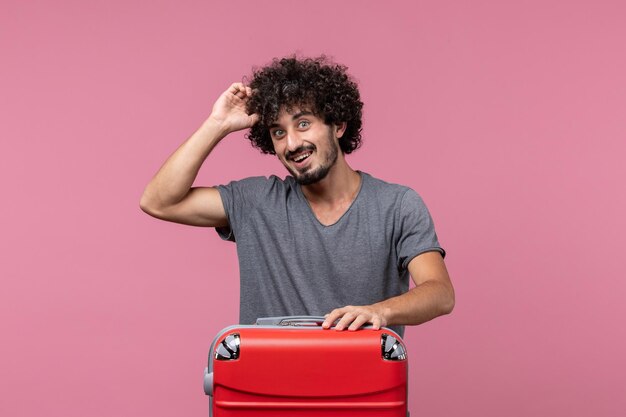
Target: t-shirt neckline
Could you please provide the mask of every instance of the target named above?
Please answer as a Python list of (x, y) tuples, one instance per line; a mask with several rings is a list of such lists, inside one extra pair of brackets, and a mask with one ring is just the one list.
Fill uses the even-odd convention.
[(330, 228), (340, 223), (342, 219), (346, 217), (361, 195), (364, 187), (365, 178), (367, 174), (362, 172), (363, 171), (355, 170), (360, 176), (360, 181), (359, 188), (356, 195), (348, 207), (344, 212), (334, 223), (327, 225), (324, 224), (318, 219), (310, 205), (301, 188), (301, 185), (296, 182), (295, 185), (299, 196), (305, 203), (307, 207), (309, 214), (317, 224), (325, 228)]

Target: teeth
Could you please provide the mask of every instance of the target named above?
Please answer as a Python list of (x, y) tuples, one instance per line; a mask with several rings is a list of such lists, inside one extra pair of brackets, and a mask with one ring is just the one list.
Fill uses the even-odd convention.
[(295, 162), (299, 162), (303, 160), (311, 155), (311, 153), (305, 153), (307, 154), (303, 154), (293, 159)]

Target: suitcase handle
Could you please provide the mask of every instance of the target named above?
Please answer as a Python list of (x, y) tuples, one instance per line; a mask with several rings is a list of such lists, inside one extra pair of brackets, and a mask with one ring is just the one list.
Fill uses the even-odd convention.
[(317, 327), (321, 326), (325, 320), (325, 317), (321, 316), (283, 316), (281, 317), (273, 317), (257, 318), (256, 325), (273, 326), (296, 326)]

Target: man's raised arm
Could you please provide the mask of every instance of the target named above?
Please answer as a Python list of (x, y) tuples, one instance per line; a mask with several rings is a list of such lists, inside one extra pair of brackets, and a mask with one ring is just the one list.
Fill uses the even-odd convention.
[(252, 93), (250, 88), (241, 83), (233, 83), (215, 102), (211, 114), (198, 130), (169, 157), (145, 189), (139, 205), (143, 211), (157, 218), (174, 222), (198, 226), (215, 227), (227, 225), (227, 219), (219, 192), (214, 187), (191, 187), (202, 164), (220, 140), (232, 132), (252, 127), (258, 121), (258, 116), (246, 114), (246, 103)]

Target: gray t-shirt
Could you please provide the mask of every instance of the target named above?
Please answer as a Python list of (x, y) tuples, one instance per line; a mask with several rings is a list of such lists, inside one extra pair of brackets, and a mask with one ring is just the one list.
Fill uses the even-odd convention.
[[(416, 256), (427, 251), (438, 250), (445, 256), (445, 252), (439, 245), (431, 216), (419, 195), (408, 187), (384, 182), (360, 171), (361, 187), (354, 201), (342, 217), (334, 224), (326, 226), (319, 222), (310, 207), (299, 185), (289, 176), (283, 180), (275, 176), (249, 178), (218, 186), (230, 227), (217, 228), (219, 235), (226, 240), (236, 241), (240, 270), (240, 324), (251, 324), (259, 317), (298, 315), (323, 315), (336, 308), (348, 305), (368, 305), (406, 292), (409, 287), (408, 263)], [(393, 330), (403, 335), (405, 326), (394, 326)]]

